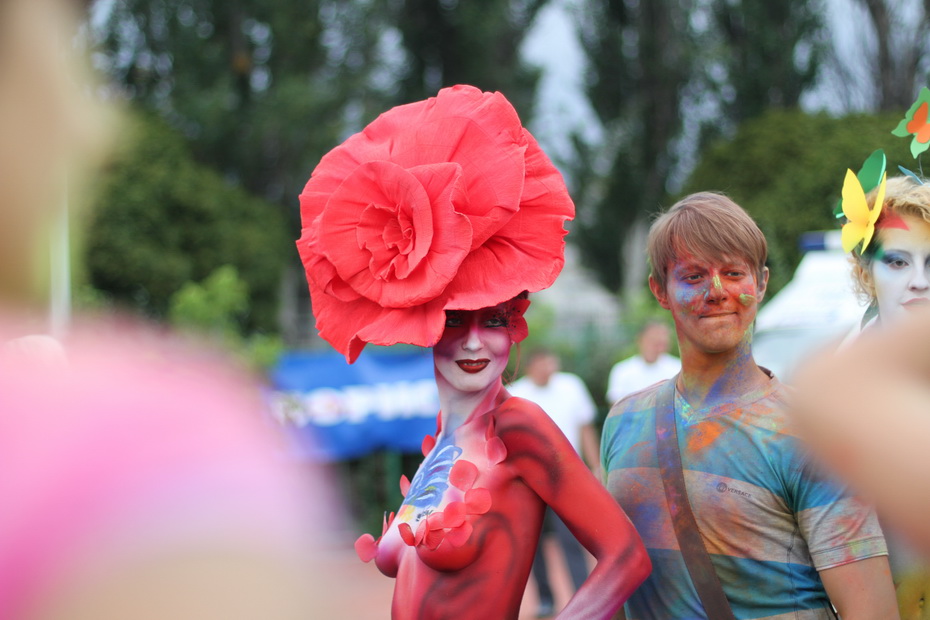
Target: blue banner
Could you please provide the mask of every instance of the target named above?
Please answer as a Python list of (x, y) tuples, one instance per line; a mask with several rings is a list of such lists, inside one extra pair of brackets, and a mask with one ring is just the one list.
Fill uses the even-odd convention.
[(296, 458), (329, 461), (358, 457), (383, 448), (407, 452), (419, 452), (423, 437), (435, 432), (439, 407), (431, 352), (416, 352), (364, 352), (353, 365), (347, 364), (342, 356), (333, 352), (293, 352), (284, 355), (271, 373), (272, 391), (270, 395), (271, 410), (276, 418), (293, 435)]

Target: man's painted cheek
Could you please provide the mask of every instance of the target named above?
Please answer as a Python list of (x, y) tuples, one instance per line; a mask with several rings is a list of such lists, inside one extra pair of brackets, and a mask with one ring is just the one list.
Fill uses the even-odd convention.
[(675, 297), (677, 304), (692, 313), (697, 313), (703, 306), (709, 289), (706, 285), (696, 286), (689, 286), (685, 285), (675, 291)]

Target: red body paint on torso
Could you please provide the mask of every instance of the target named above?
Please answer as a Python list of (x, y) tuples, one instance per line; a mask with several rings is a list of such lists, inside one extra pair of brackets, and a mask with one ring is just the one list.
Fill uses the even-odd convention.
[[(381, 571), (397, 579), (391, 614), (395, 620), (471, 619), (516, 619), (537, 545), (545, 507), (551, 504), (604, 566), (592, 573), (593, 582), (573, 599), (576, 617), (609, 618), (648, 573), (648, 564), (634, 529), (608, 493), (594, 478), (550, 418), (535, 405), (520, 398), (509, 398), (492, 410), (469, 419), (451, 434), (438, 433), (440, 439), (432, 446), (425, 442), (429, 452), (409, 488), (404, 502), (378, 542), (366, 534), (356, 545), (363, 559), (373, 558)], [(598, 587), (598, 580), (612, 583)]]

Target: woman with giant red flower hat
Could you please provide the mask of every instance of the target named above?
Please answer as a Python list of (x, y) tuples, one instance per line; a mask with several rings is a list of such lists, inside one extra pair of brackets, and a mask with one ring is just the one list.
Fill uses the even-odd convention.
[(423, 439), (424, 460), (413, 480), (400, 480), (405, 499), (397, 512), (385, 519), (381, 538), (364, 535), (355, 544), (360, 557), (396, 579), (392, 618), (517, 618), (547, 506), (552, 507), (598, 562), (559, 618), (610, 618), (648, 574), (651, 567), (637, 532), (544, 411), (529, 401), (510, 397), (500, 380), (513, 344), (528, 335), (523, 313), (529, 304), (527, 294), (550, 286), (563, 266), (565, 223), (575, 212), (561, 176), (500, 93), (486, 93), (466, 85), (441, 90), (435, 98), (391, 109), (323, 158), (301, 194), (302, 234), (297, 245), (306, 270), (318, 332), (353, 363), (366, 343), (386, 345), (404, 343), (432, 347), (440, 405), (436, 435)]

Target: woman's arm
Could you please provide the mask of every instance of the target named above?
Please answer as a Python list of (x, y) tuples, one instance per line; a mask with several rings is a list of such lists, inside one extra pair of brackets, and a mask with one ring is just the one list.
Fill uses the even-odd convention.
[(609, 619), (652, 571), (650, 561), (638, 533), (623, 511), (586, 466), (558, 428), (544, 412), (535, 405), (521, 399), (511, 399), (502, 409), (498, 424), (498, 435), (507, 447), (508, 462), (518, 475), (565, 523), (583, 546), (594, 555), (598, 564), (558, 618)]

